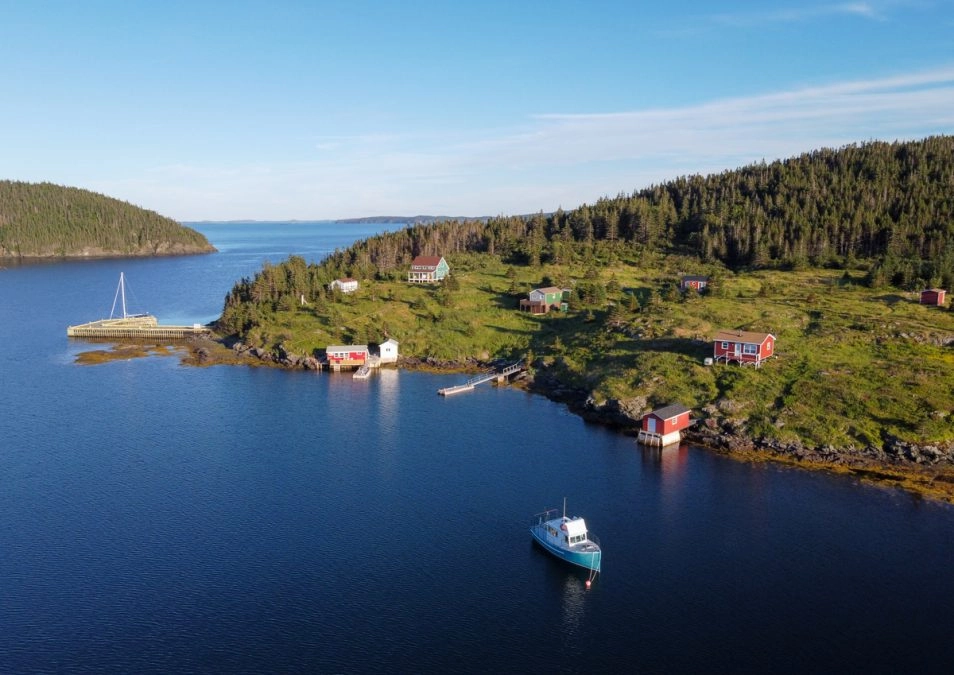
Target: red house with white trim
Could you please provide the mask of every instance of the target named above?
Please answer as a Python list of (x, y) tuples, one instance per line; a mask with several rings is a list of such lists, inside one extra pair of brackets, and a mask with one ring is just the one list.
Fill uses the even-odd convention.
[(653, 411), (643, 416), (637, 440), (648, 445), (657, 445), (664, 446), (681, 441), (681, 430), (687, 428), (690, 424), (690, 409), (680, 404), (673, 404)]
[(326, 347), (326, 357), (329, 367), (337, 371), (342, 367), (359, 367), (365, 364), (369, 359), (370, 353), (367, 345), (348, 345), (344, 346), (330, 346)]
[(714, 347), (713, 358), (716, 363), (723, 362), (727, 364), (735, 363), (739, 365), (752, 365), (759, 367), (763, 361), (773, 356), (776, 338), (773, 334), (733, 330), (723, 330), (718, 332), (714, 338)]
[(945, 299), (945, 289), (926, 289), (921, 291), (920, 298), (920, 304), (924, 305), (939, 306), (943, 306)]

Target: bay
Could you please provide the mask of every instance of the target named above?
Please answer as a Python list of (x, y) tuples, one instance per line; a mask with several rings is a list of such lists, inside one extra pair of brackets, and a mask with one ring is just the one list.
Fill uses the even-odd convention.
[[(954, 658), (949, 632), (954, 625), (954, 508), (845, 478), (770, 465), (742, 464), (692, 446), (653, 451), (569, 414), (563, 406), (511, 388), (482, 385), (470, 393), (446, 399), (435, 392), (461, 378), (385, 369), (369, 378), (239, 367), (186, 368), (174, 354), (88, 366), (75, 364), (76, 354), (100, 346), (65, 338), (65, 326), (108, 315), (120, 271), (127, 275), (130, 310), (154, 312), (164, 323), (206, 322), (217, 316), (233, 282), (293, 253), (314, 261), (358, 239), (402, 225), (319, 223), (196, 223), (220, 253), (192, 257), (37, 264), (0, 271), (0, 673), (80, 672), (945, 672)], [(604, 546), (603, 572), (588, 591), (583, 576), (532, 547), (528, 529), (531, 514), (560, 505), (566, 496), (570, 513), (583, 515)]]

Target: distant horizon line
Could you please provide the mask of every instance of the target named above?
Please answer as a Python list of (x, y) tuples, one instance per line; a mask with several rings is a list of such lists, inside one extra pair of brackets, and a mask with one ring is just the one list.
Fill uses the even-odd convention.
[(254, 223), (258, 224), (281, 223), (372, 223), (376, 222), (387, 223), (416, 223), (420, 222), (427, 223), (438, 221), (455, 220), (488, 220), (490, 216), (443, 216), (417, 215), (415, 216), (373, 216), (342, 218), (314, 218), (266, 219), (245, 218), (215, 219), (206, 218), (198, 220), (184, 219), (177, 222), (185, 224), (218, 223)]

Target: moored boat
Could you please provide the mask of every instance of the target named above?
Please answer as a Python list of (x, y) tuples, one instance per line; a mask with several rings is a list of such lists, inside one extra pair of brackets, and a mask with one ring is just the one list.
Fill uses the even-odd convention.
[(532, 537), (540, 546), (553, 555), (565, 561), (589, 570), (595, 574), (601, 571), (601, 549), (597, 540), (589, 534), (584, 518), (578, 516), (570, 517), (566, 516), (565, 501), (562, 517), (555, 508), (535, 515), (530, 530)]

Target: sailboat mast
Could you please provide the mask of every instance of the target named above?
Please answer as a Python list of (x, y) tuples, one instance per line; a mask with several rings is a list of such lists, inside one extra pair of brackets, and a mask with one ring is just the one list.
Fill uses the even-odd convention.
[(125, 294), (124, 278), (124, 274), (125, 273), (121, 272), (120, 277), (120, 284), (122, 295), (122, 301), (123, 319), (127, 318), (127, 314)]

